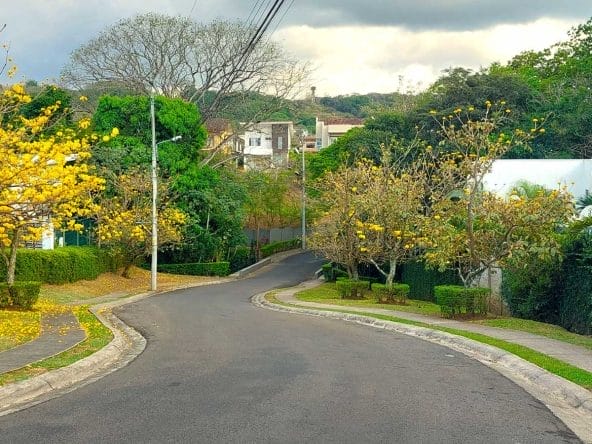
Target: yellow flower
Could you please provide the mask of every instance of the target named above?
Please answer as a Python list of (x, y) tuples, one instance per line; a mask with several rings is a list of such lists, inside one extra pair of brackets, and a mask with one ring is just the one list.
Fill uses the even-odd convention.
[(104, 135), (102, 138), (103, 142), (108, 142), (110, 140), (110, 136), (108, 135)]
[(89, 100), (88, 99), (86, 96), (82, 95), (79, 98), (79, 99), (81, 102), (85, 102)]
[(116, 127), (114, 127), (111, 132), (111, 137), (115, 137), (119, 135), (119, 129)]

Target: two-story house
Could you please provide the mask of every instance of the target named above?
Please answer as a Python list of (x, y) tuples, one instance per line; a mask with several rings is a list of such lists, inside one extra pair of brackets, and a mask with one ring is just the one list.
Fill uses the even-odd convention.
[(242, 142), (242, 146), (243, 164), (246, 169), (265, 169), (271, 167), (284, 167), (288, 165), (288, 154), (291, 146), (294, 129), (293, 122), (287, 121), (272, 121), (268, 122), (260, 122), (249, 126), (243, 135), (239, 136)]
[(321, 118), (317, 117), (316, 120), (316, 146), (318, 150), (325, 148), (332, 144), (338, 138), (354, 127), (362, 127), (364, 124), (364, 120), (360, 118), (336, 117)]

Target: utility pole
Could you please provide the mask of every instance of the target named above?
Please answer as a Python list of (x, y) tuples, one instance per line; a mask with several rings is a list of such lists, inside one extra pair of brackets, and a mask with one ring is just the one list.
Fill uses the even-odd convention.
[(155, 125), (155, 97), (154, 88), (152, 88), (150, 99), (151, 129), (152, 133), (152, 166), (151, 170), (152, 182), (152, 244), (151, 267), (151, 291), (157, 291), (157, 267), (158, 261), (157, 257), (158, 251), (158, 238), (157, 203), (157, 187), (157, 149)]
[(305, 145), (301, 146), (302, 162), (302, 196), (301, 215), (301, 219), (302, 228), (301, 226), (302, 235), (302, 239), (301, 246), (303, 250), (306, 250), (306, 191), (305, 184), (306, 180), (305, 169)]

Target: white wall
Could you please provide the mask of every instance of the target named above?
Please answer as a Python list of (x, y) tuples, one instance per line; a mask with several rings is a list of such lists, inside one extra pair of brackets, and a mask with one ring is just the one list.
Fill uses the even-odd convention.
[(507, 159), (494, 161), (491, 173), (486, 175), (484, 183), (486, 189), (504, 195), (508, 194), (511, 189), (518, 181), (522, 180), (541, 185), (549, 189), (553, 189), (566, 185), (569, 191), (576, 199), (584, 195), (587, 189), (592, 192), (592, 159)]

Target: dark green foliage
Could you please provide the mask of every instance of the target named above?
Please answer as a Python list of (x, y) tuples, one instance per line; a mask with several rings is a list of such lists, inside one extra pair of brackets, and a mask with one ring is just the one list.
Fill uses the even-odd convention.
[(40, 282), (23, 282), (19, 281), (14, 283), (9, 289), (10, 296), (13, 306), (25, 309), (31, 309), (33, 305), (38, 301), (41, 284)]
[(489, 288), (476, 287), (466, 288), (462, 286), (452, 285), (441, 285), (434, 288), (436, 303), (440, 306), (442, 315), (446, 317), (453, 317), (464, 313), (473, 315), (477, 313), (486, 314), (487, 308), (486, 299), (490, 292)]
[(372, 291), (376, 297), (377, 301), (380, 303), (394, 303), (405, 304), (409, 294), (410, 288), (408, 284), (393, 283), (390, 287), (384, 284), (378, 283), (373, 283), (371, 286)]
[(337, 278), (347, 278), (348, 276), (347, 272), (343, 270), (337, 266), (331, 263), (327, 263), (322, 266), (323, 275), (327, 283), (328, 282), (335, 282)]
[(275, 242), (269, 244), (263, 245), (260, 249), (261, 254), (261, 258), (265, 258), (279, 252), (300, 248), (301, 244), (301, 239), (293, 239), (291, 240)]
[[(39, 250), (19, 249), (17, 253), (16, 271), (15, 276), (18, 281), (38, 281), (51, 284), (60, 284), (82, 280), (93, 280), (100, 274), (109, 271), (116, 271), (120, 264), (120, 260), (111, 254), (109, 250), (104, 250), (88, 247), (64, 247), (53, 250)], [(6, 269), (3, 262), (0, 266), (0, 276), (6, 280)]]
[(227, 276), (230, 272), (230, 262), (214, 262), (212, 263), (193, 263), (171, 264), (162, 264), (157, 267), (159, 272), (183, 275), (206, 276)]
[(246, 246), (238, 246), (233, 249), (231, 254), (229, 254), (230, 270), (231, 272), (235, 272), (244, 268), (252, 264), (256, 261), (254, 249), (250, 248)]
[(510, 310), (512, 316), (556, 324), (559, 320), (559, 306), (561, 298), (561, 289), (559, 283), (561, 275), (561, 263), (556, 260), (543, 261), (536, 259), (520, 263), (515, 266), (502, 271), (501, 293)]
[(461, 283), (457, 273), (451, 270), (447, 270), (443, 272), (432, 269), (426, 269), (425, 264), (421, 262), (409, 262), (402, 264), (400, 268), (401, 272), (401, 281), (409, 285), (410, 289), (410, 298), (420, 300), (435, 301), (434, 287), (438, 285), (457, 285)]
[(52, 123), (55, 123), (59, 119), (65, 118), (65, 122), (61, 123), (70, 123), (71, 119), (69, 112), (71, 104), (71, 96), (66, 90), (53, 86), (45, 86), (41, 91), (35, 92), (33, 87), (31, 91), (27, 91), (32, 97), (32, 101), (19, 107), (19, 111), (24, 117), (29, 118), (37, 117), (42, 114), (42, 109), (58, 104), (59, 108), (56, 114), (52, 118)]
[(340, 298), (345, 299), (362, 299), (370, 287), (370, 282), (365, 280), (355, 280), (344, 278), (338, 278), (336, 282), (336, 288), (339, 294)]
[(592, 335), (592, 233), (585, 231), (567, 244), (565, 248), (565, 257), (562, 267), (563, 292), (560, 305), (560, 325), (569, 330), (581, 334)]
[(0, 283), (0, 308), (4, 308), (10, 306), (12, 302), (10, 295), (8, 284), (4, 282), (5, 283)]

